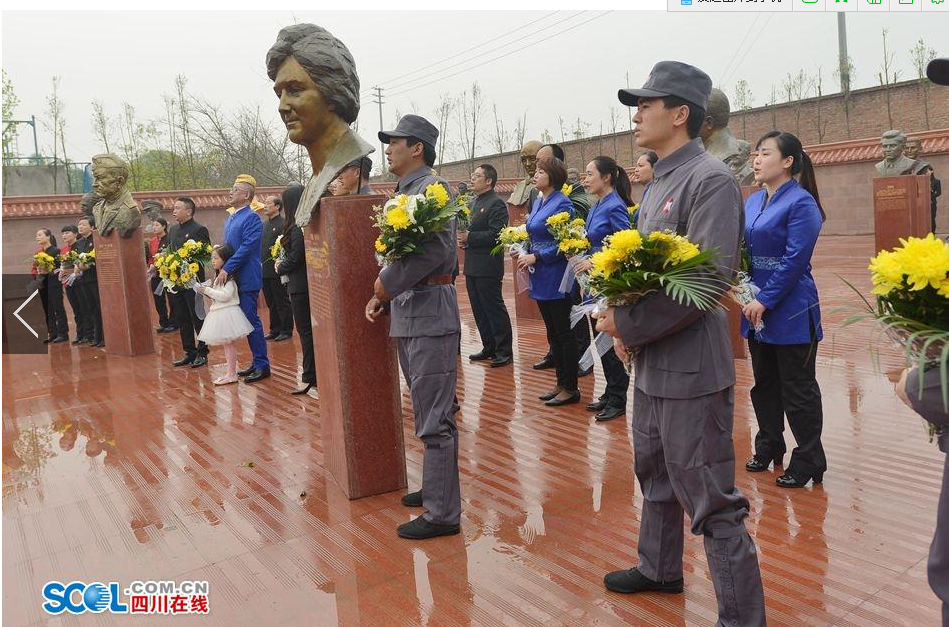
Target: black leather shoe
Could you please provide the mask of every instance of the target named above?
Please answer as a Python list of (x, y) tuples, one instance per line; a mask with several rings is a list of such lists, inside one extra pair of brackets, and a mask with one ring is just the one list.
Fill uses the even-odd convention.
[(188, 365), (194, 362), (197, 356), (186, 355), (178, 360), (173, 362), (173, 366), (177, 367), (182, 366)]
[(207, 365), (208, 361), (207, 362), (207, 357), (203, 356), (199, 356), (194, 359), (191, 365), (192, 368), (198, 368)]
[(541, 370), (554, 368), (555, 366), (552, 356), (546, 356), (540, 361), (532, 365), (533, 370)]
[(275, 332), (271, 332), (264, 336), (265, 340), (271, 340), (275, 339), (278, 335), (279, 334)]
[(43, 340), (43, 344), (48, 344), (53, 342), (54, 338), (52, 337), (47, 337), (47, 338)]
[(578, 377), (583, 377), (591, 375), (593, 372), (593, 367), (592, 365), (586, 369), (580, 369), (578, 372)]
[(626, 412), (625, 408), (607, 407), (595, 415), (595, 421), (600, 422), (609, 421), (621, 416), (625, 416)]
[(411, 521), (398, 526), (397, 532), (400, 537), (410, 539), (426, 539), (441, 536), (458, 534), (460, 531), (460, 524), (450, 525), (438, 524), (427, 521), (423, 516), (419, 516)]
[(483, 350), (477, 353), (472, 354), (468, 357), (470, 361), (482, 361), (489, 360), (494, 358), (494, 353)]
[(665, 582), (659, 582), (649, 579), (640, 573), (636, 567), (631, 569), (611, 572), (604, 577), (604, 585), (611, 591), (622, 593), (633, 593), (651, 591), (665, 593), (683, 593), (683, 578)]
[(52, 342), (50, 343), (61, 343), (69, 341), (67, 336), (59, 336), (50, 341)]
[(289, 334), (278, 334), (273, 340), (277, 342), (284, 341), (289, 339), (293, 336)]
[(78, 345), (82, 343), (84, 341), (80, 338), (77, 338), (70, 343), (73, 345)]
[(103, 348), (106, 346), (105, 342), (100, 340), (100, 341), (93, 344), (91, 346)]
[(578, 403), (581, 396), (579, 390), (573, 392), (570, 396), (562, 400), (557, 400), (556, 397), (546, 401), (545, 405), (549, 406), (554, 407)]
[(423, 503), (421, 490), (414, 492), (405, 494), (401, 499), (402, 506), (410, 507), (422, 507)]
[(791, 472), (787, 472), (776, 479), (776, 486), (787, 488), (801, 488), (806, 486), (812, 479), (815, 484), (821, 484), (823, 473), (814, 476), (809, 475), (799, 476)]
[(306, 383), (303, 388), (299, 388), (290, 392), (291, 395), (303, 395), (307, 394), (310, 389), (312, 388), (313, 384), (311, 383)]
[(597, 412), (601, 411), (606, 408), (607, 402), (601, 399), (595, 402), (589, 403), (586, 407), (587, 410)]
[(491, 361), (490, 366), (493, 368), (502, 367), (508, 365), (512, 363), (512, 357), (508, 356), (509, 357), (496, 357)]
[[(745, 464), (746, 471), (753, 472), (762, 472), (768, 470), (772, 461), (772, 459), (765, 459), (755, 456)], [(775, 466), (776, 467), (782, 465), (783, 455), (781, 457), (777, 457), (773, 459)]]
[(270, 370), (255, 370), (244, 378), (244, 383), (253, 383), (272, 376)]
[(558, 395), (563, 390), (558, 386), (552, 391), (539, 396), (538, 398), (543, 401), (548, 401), (552, 399)]
[(252, 365), (248, 367), (237, 372), (238, 376), (243, 377), (247, 376), (254, 372), (255, 370), (256, 369)]

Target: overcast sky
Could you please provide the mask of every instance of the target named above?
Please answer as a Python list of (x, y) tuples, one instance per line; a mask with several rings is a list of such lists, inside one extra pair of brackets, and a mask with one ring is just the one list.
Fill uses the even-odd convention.
[[(837, 62), (836, 13), (692, 15), (654, 11), (562, 11), (500, 12), (491, 11), (341, 12), (322, 11), (226, 12), (3, 12), (2, 66), (13, 82), (20, 103), (15, 115), (20, 119), (33, 114), (45, 122), (52, 75), (61, 76), (60, 93), (65, 105), (67, 151), (71, 160), (82, 161), (101, 150), (91, 128), (92, 99), (103, 100), (109, 114), (118, 115), (122, 102), (129, 102), (144, 119), (163, 115), (162, 94), (172, 94), (175, 75), (186, 74), (191, 92), (225, 107), (261, 105), (279, 123), (274, 95), (263, 62), (279, 28), (294, 22), (314, 22), (330, 30), (348, 46), (356, 59), (363, 95), (359, 132), (375, 146), (380, 114), (368, 90), (378, 83), (386, 89), (384, 124), (391, 128), (398, 110), (405, 114), (414, 110), (432, 120), (440, 93), (458, 94), (476, 80), (483, 88), (488, 110), (480, 153), (494, 152), (488, 147), (492, 102), (509, 129), (526, 110), (528, 138), (539, 138), (545, 128), (559, 141), (559, 116), (575, 124), (577, 117), (591, 125), (591, 134), (609, 130), (610, 107), (617, 107), (627, 128), (627, 115), (616, 99), (616, 90), (625, 85), (627, 71), (631, 85), (640, 86), (656, 60), (675, 59), (698, 65), (732, 98), (737, 80), (749, 82), (756, 105), (763, 105), (789, 72), (823, 70), (825, 93), (839, 91), (832, 74)], [(909, 50), (920, 37), (944, 57), (949, 51), (949, 16), (930, 13), (847, 14), (849, 49), (857, 70), (854, 88), (876, 85), (882, 59), (882, 28), (889, 28), (888, 40), (902, 78), (916, 77)], [(51, 132), (41, 124), (39, 135), (40, 151), (50, 155)], [(23, 132), (18, 147), (24, 156), (32, 151), (32, 136)], [(458, 139), (455, 123), (448, 126), (449, 139)]]

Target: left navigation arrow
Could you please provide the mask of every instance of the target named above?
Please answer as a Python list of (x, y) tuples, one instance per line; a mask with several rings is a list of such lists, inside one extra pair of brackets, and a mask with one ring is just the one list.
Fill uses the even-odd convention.
[(39, 291), (38, 289), (33, 291), (30, 295), (14, 312), (14, 316), (32, 333), (35, 338), (39, 338), (37, 331), (32, 328), (19, 314), (19, 313), (32, 299), (38, 295)]

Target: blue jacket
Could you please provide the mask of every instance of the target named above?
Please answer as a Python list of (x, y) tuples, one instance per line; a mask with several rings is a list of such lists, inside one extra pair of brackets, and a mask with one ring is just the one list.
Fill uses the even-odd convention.
[(240, 291), (259, 291), (262, 286), (262, 259), (260, 246), (263, 230), (263, 224), (259, 215), (246, 205), (229, 216), (224, 224), (223, 241), (231, 246), (235, 251), (232, 257), (224, 264), (223, 269), (230, 275), (236, 273)]
[(603, 238), (616, 232), (622, 230), (630, 229), (630, 219), (627, 207), (616, 192), (614, 191), (595, 203), (591, 208), (588, 214), (586, 224), (587, 237), (591, 244), (591, 253), (601, 251)]
[[(767, 309), (763, 316), (764, 329), (759, 333), (755, 332), (755, 339), (765, 343), (785, 345), (809, 343), (812, 324), (818, 341), (823, 338), (820, 320), (819, 297), (811, 271), (811, 259), (822, 225), (822, 217), (813, 196), (793, 179), (780, 187), (768, 202), (765, 189), (757, 192), (745, 201), (745, 238), (751, 259), (752, 282), (762, 290), (756, 297)], [(747, 320), (742, 316), (742, 335), (748, 337), (749, 326)]]
[(548, 217), (561, 212), (568, 212), (573, 219), (575, 213), (573, 203), (559, 189), (546, 198), (538, 197), (526, 221), (527, 230), (530, 238), (530, 252), (538, 257), (530, 278), (530, 297), (536, 300), (557, 300), (567, 296), (558, 290), (566, 270), (566, 257), (558, 251), (558, 246), (545, 223)]

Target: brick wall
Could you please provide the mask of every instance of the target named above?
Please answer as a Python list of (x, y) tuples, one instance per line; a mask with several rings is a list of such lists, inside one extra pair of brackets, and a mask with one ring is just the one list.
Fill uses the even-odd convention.
[[(733, 134), (753, 142), (768, 131), (776, 128), (796, 134), (806, 146), (862, 138), (879, 137), (884, 131), (895, 128), (910, 134), (928, 130), (949, 128), (949, 88), (929, 84), (926, 90), (916, 80), (893, 84), (888, 90), (893, 121), (891, 125), (887, 116), (887, 90), (879, 86), (851, 92), (849, 108), (844, 106), (844, 97), (839, 94), (751, 109), (732, 113), (728, 126)], [(614, 135), (604, 135), (580, 141), (563, 142), (568, 167), (583, 169), (591, 157), (602, 154), (613, 156), (620, 164), (629, 167), (642, 151), (632, 145), (629, 131)], [(517, 151), (476, 158), (474, 166), (487, 162), (495, 166), (502, 178), (519, 176), (522, 172), (519, 162)], [(438, 171), (447, 178), (467, 180), (472, 165), (467, 161), (443, 164)], [(822, 133), (818, 133), (818, 109), (820, 113)], [(925, 121), (928, 106), (929, 124)]]

